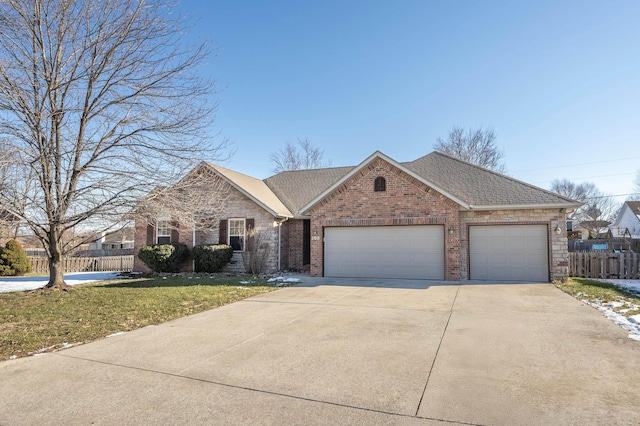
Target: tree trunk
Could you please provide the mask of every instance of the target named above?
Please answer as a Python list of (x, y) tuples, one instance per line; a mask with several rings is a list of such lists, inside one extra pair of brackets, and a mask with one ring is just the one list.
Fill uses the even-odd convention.
[(62, 290), (66, 290), (68, 287), (64, 280), (64, 258), (61, 247), (61, 237), (54, 231), (50, 231), (50, 244), (49, 263), (50, 275), (49, 281), (45, 287), (46, 288), (50, 288)]

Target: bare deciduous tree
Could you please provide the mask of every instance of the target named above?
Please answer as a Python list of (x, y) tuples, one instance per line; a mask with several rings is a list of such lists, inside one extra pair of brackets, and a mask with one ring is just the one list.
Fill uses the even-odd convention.
[(458, 126), (454, 126), (451, 130), (446, 140), (437, 137), (434, 149), (471, 163), (502, 173), (505, 173), (505, 166), (502, 160), (504, 156), (503, 152), (495, 145), (496, 135), (492, 128), (484, 129), (481, 127), (477, 129), (470, 129), (466, 131), (463, 127)]
[[(601, 228), (608, 226), (614, 219), (619, 210), (620, 206), (613, 197), (600, 191), (595, 184), (588, 182), (577, 184), (566, 179), (552, 181), (550, 190), (559, 194), (584, 203), (581, 207), (572, 212), (568, 213), (567, 218), (577, 221), (583, 228), (587, 229), (592, 237), (596, 236)], [(606, 222), (607, 226), (603, 226)]]
[(149, 225), (155, 226), (159, 217), (168, 217), (173, 219), (172, 228), (181, 227), (203, 232), (210, 232), (214, 227), (217, 231), (219, 217), (224, 211), (229, 195), (229, 185), (214, 173), (212, 166), (203, 161), (179, 181), (169, 186), (159, 186), (138, 200), (136, 207), (132, 212), (132, 219), (145, 221)]
[(82, 241), (67, 236), (74, 229), (110, 230), (127, 213), (141, 196), (162, 185), (173, 183), (199, 161), (220, 159), (224, 146), (213, 142), (207, 131), (215, 105), (210, 102), (214, 82), (197, 77), (195, 70), (210, 53), (205, 43), (188, 47), (182, 41), (186, 23), (161, 1), (129, 0), (7, 0), (0, 3), (0, 139), (10, 156), (2, 155), (0, 169), (4, 176), (0, 191), (0, 204), (27, 224), (45, 247), (50, 266), (49, 287), (64, 287), (63, 267), (65, 255)]
[(277, 152), (270, 155), (270, 159), (276, 166), (271, 170), (276, 173), (287, 171), (313, 169), (330, 166), (331, 161), (324, 161), (324, 152), (318, 148), (313, 146), (308, 139), (298, 139), (297, 144), (287, 142), (285, 148)]

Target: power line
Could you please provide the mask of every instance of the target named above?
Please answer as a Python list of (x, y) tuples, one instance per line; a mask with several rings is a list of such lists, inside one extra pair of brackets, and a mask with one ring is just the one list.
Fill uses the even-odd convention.
[[(628, 173), (612, 174), (606, 175), (592, 176), (573, 178), (571, 179), (572, 181), (584, 179), (593, 179), (597, 178), (610, 177), (628, 175), (633, 175), (637, 173), (635, 172), (626, 172)], [(548, 183), (554, 181), (552, 180), (548, 180), (546, 181), (539, 181), (534, 184), (537, 184)]]
[(628, 157), (626, 158), (610, 160), (605, 160), (585, 163), (573, 164), (568, 164), (560, 166), (555, 166), (538, 168), (522, 170), (514, 171), (510, 173), (515, 173), (533, 171), (564, 168), (579, 166), (598, 164), (605, 163), (616, 162), (624, 160), (629, 160), (640, 159), (640, 157)]
[(608, 198), (613, 197), (632, 196), (640, 196), (640, 193), (630, 193), (626, 194), (608, 195), (596, 196), (590, 197), (586, 197), (586, 199), (593, 199)]

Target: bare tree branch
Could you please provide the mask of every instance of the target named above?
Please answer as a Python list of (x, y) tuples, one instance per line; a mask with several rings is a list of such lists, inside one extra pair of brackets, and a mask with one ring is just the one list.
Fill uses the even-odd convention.
[(462, 127), (458, 126), (454, 126), (449, 133), (447, 140), (437, 138), (434, 149), (471, 163), (502, 173), (505, 173), (505, 166), (502, 160), (504, 156), (503, 152), (495, 145), (496, 135), (492, 128), (484, 129), (481, 127), (477, 129), (470, 129), (467, 131)]
[(584, 203), (583, 206), (568, 214), (567, 218), (577, 221), (583, 228), (587, 229), (592, 237), (596, 236), (601, 228), (606, 227), (613, 221), (620, 208), (620, 206), (613, 197), (600, 191), (593, 183), (586, 182), (578, 184), (572, 182), (566, 179), (552, 181), (550, 190), (559, 194)]
[(44, 245), (50, 260), (51, 270), (50, 285), (62, 285), (62, 259), (76, 244), (64, 235), (78, 226), (97, 231), (111, 229), (135, 206), (138, 199), (158, 186), (171, 184), (202, 160), (219, 161), (225, 152), (224, 143), (215, 143), (208, 133), (216, 104), (212, 102), (214, 82), (196, 76), (194, 71), (210, 53), (206, 43), (187, 47), (182, 39), (187, 28), (183, 19), (172, 14), (172, 7), (160, 1), (142, 0), (7, 0), (0, 3), (0, 138), (2, 142), (0, 204), (27, 224)]
[(270, 159), (275, 166), (272, 170), (275, 174), (285, 171), (302, 170), (326, 167), (330, 166), (331, 161), (324, 161), (324, 151), (312, 145), (308, 139), (302, 139), (298, 138), (297, 145), (287, 141), (285, 148), (271, 154)]

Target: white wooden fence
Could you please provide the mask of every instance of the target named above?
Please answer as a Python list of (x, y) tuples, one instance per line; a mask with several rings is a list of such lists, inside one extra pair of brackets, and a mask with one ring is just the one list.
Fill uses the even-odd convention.
[[(132, 254), (127, 256), (90, 257), (66, 257), (64, 263), (64, 268), (65, 272), (84, 272), (107, 271), (117, 271), (128, 272), (133, 269), (134, 258)], [(48, 258), (44, 257), (30, 257), (32, 268), (32, 272), (39, 273), (49, 273), (49, 267)]]
[(588, 278), (621, 279), (640, 279), (640, 254), (632, 252), (613, 253), (611, 252), (569, 252), (569, 276)]

